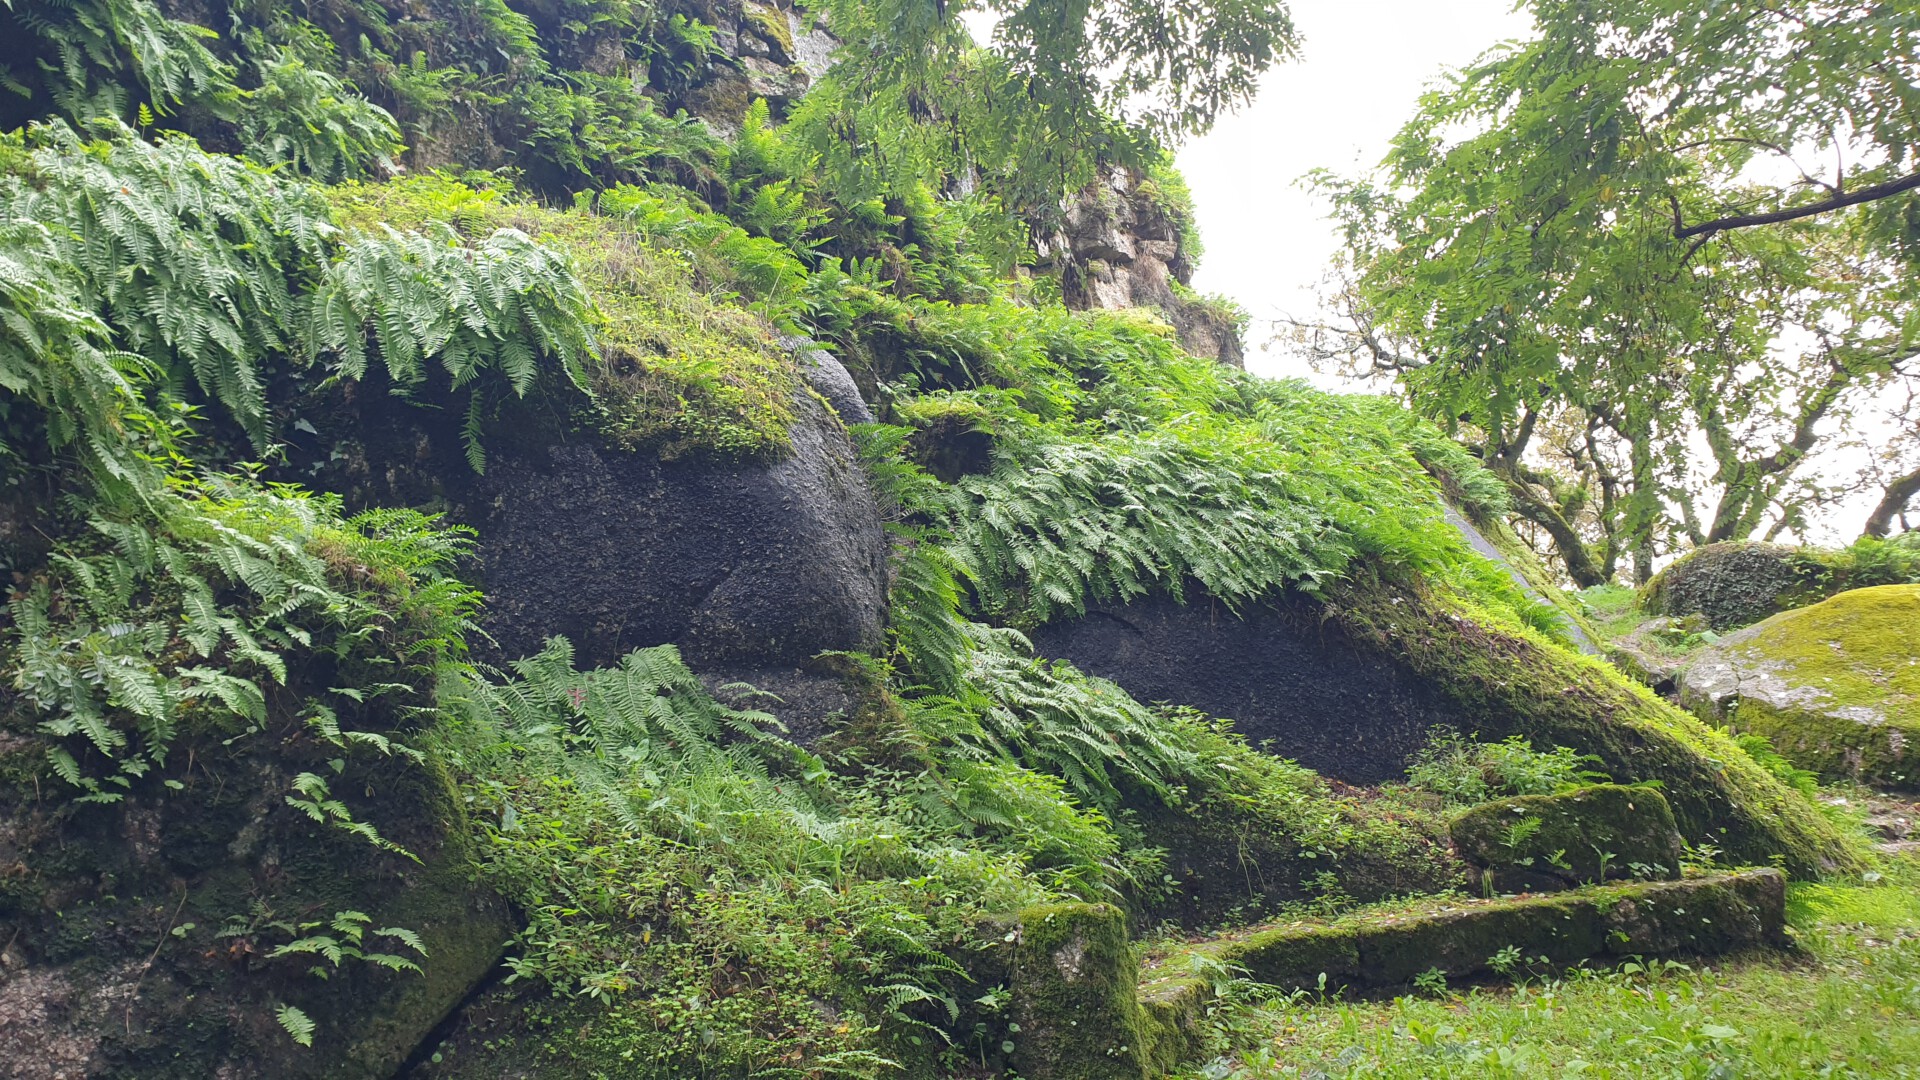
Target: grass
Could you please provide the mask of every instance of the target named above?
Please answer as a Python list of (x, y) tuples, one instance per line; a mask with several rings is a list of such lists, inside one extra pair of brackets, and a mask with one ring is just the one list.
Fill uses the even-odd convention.
[(1789, 919), (1803, 948), (1798, 955), (1755, 954), (1690, 965), (1662, 961), (1499, 987), (1442, 990), (1381, 1002), (1328, 1002), (1301, 995), (1217, 1010), (1220, 1056), (1180, 1080), (1265, 1080), (1269, 1078), (1614, 1077), (1758, 1078), (1843, 1077), (1920, 1077), (1920, 855), (1891, 858), (1881, 873), (1853, 883), (1796, 884), (1789, 893)]

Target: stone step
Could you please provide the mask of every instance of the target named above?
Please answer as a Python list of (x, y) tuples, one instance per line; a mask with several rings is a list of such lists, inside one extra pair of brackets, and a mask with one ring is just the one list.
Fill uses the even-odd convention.
[(1495, 957), (1514, 948), (1526, 967), (1564, 967), (1595, 959), (1610, 961), (1632, 956), (1711, 955), (1749, 947), (1786, 945), (1784, 875), (1771, 868), (1662, 881), (1600, 885), (1549, 895), (1460, 900), (1255, 928), (1184, 947), (1151, 964), (1136, 983), (1122, 915), (1107, 905), (1066, 904), (1037, 909), (1022, 921), (1011, 980), (1020, 1029), (1016, 1066), (1029, 1080), (1139, 1080), (1164, 1075), (1200, 1049), (1200, 1021), (1214, 988), (1204, 969), (1231, 970), (1283, 990), (1374, 991), (1400, 986), (1431, 970), (1457, 980), (1495, 973)]

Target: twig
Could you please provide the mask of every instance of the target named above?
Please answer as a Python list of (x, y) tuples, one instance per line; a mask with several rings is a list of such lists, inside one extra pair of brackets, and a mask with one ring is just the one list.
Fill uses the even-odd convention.
[(131, 1036), (132, 1022), (132, 1014), (142, 984), (167, 939), (172, 933), (175, 924), (188, 896), (188, 891), (183, 888), (182, 895), (163, 932), (141, 969), (134, 984), (124, 1018), (126, 1033)]

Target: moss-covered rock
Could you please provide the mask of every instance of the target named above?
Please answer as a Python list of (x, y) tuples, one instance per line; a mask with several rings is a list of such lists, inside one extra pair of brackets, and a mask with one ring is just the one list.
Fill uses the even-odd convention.
[(1678, 877), (1683, 844), (1665, 797), (1652, 788), (1598, 784), (1559, 794), (1503, 799), (1468, 809), (1451, 820), (1450, 833), (1457, 852), (1480, 872), (1482, 882), (1491, 889), (1507, 892), (1529, 889), (1558, 889), (1628, 876)]
[[(459, 801), (438, 771), (395, 761), (358, 764), (350, 801), (356, 813), (419, 858), (417, 862), (310, 819), (286, 803), (295, 772), (326, 769), (327, 752), (296, 738), (280, 747), (194, 743), (176, 749), (178, 768), (151, 780), (112, 805), (77, 805), (54, 795), (50, 784), (0, 784), (0, 867), (9, 887), (0, 896), (0, 940), (7, 943), (0, 976), (0, 1075), (196, 1079), (219, 1075), (376, 1080), (393, 1075), (415, 1048), (495, 967), (513, 930), (504, 903), (470, 879), (471, 852)], [(341, 912), (364, 912), (368, 931), (396, 927), (418, 934), (423, 955), (371, 932), (366, 947), (418, 961), (418, 973), (348, 959), (338, 967), (312, 954), (273, 956), (275, 949), (306, 935), (342, 936), (333, 923)], [(311, 1047), (298, 1046), (275, 1018), (282, 1005), (296, 1006), (315, 1024)], [(0, 755), (34, 741), (0, 732)]]
[(1740, 948), (1785, 945), (1785, 878), (1778, 870), (1764, 869), (1664, 882), (1637, 882), (1587, 887), (1555, 895), (1481, 900), (1444, 900), (1396, 910), (1356, 914), (1326, 923), (1295, 923), (1199, 945), (1161, 960), (1141, 988), (1151, 1035), (1179, 1046), (1178, 1033), (1211, 994), (1206, 981), (1184, 974), (1199, 952), (1208, 964), (1237, 966), (1258, 982), (1282, 988), (1367, 990), (1402, 985), (1431, 970), (1454, 979), (1506, 972), (1514, 965), (1555, 968), (1611, 956), (1722, 953)]
[(1815, 603), (1847, 590), (1920, 581), (1920, 554), (1912, 546), (1867, 539), (1845, 549), (1802, 548), (1748, 541), (1713, 544), (1697, 549), (1656, 576), (1642, 591), (1642, 605), (1648, 613), (1678, 616), (1701, 615), (1712, 630), (1722, 633), (1756, 623), (1774, 614)]
[(1031, 907), (1021, 913), (1010, 988), (1018, 1030), (1012, 1060), (1020, 1075), (1037, 1080), (1140, 1080), (1147, 1076), (1148, 1044), (1138, 992), (1139, 970), (1122, 911), (1109, 905), (1071, 903)]
[(1722, 632), (1759, 621), (1772, 614), (1819, 598), (1812, 594), (1819, 564), (1792, 546), (1744, 541), (1709, 545), (1696, 550), (1659, 573), (1643, 590), (1643, 605), (1650, 613), (1682, 616), (1700, 613), (1714, 630)]
[(1623, 783), (1659, 780), (1684, 840), (1715, 846), (1741, 862), (1760, 865), (1779, 859), (1792, 873), (1806, 875), (1863, 867), (1860, 844), (1841, 833), (1806, 797), (1782, 784), (1725, 734), (1660, 698), (1597, 658), (1578, 656), (1461, 600), (1442, 594), (1356, 581), (1329, 592), (1325, 619), (1358, 648), (1376, 650), (1404, 665), (1473, 719), (1483, 738), (1523, 735), (1537, 746), (1567, 746), (1599, 758), (1598, 768)]
[(1681, 699), (1701, 717), (1766, 736), (1791, 763), (1824, 775), (1910, 789), (1920, 785), (1920, 617), (1920, 585), (1893, 585), (1845, 592), (1815, 605), (1783, 613), (1722, 640), (1698, 656), (1680, 676)]

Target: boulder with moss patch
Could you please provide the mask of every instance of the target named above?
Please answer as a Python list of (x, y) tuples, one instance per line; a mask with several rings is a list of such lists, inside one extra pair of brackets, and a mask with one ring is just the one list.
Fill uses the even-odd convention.
[(1722, 633), (1758, 622), (1774, 614), (1809, 605), (1847, 590), (1920, 581), (1920, 550), (1911, 543), (1866, 538), (1845, 549), (1802, 548), (1750, 541), (1718, 543), (1697, 549), (1656, 576), (1642, 591), (1642, 604), (1648, 612), (1678, 617), (1701, 616), (1711, 630)]
[(1296, 595), (1235, 614), (1207, 598), (1184, 605), (1158, 594), (1126, 604), (1091, 604), (1085, 618), (1040, 626), (1033, 636), (1039, 650), (1116, 682), (1138, 699), (1174, 702), (1233, 719), (1248, 739), (1342, 781), (1371, 783), (1398, 775), (1435, 727), (1447, 726), (1491, 739), (1520, 734), (1539, 746), (1566, 746), (1597, 757), (1597, 768), (1624, 783), (1660, 780), (1682, 835), (1756, 865), (1780, 857), (1793, 872), (1812, 875), (1860, 866), (1860, 852), (1807, 799), (1778, 782), (1725, 735), (1631, 681), (1598, 658), (1583, 657), (1457, 598), (1435, 591), (1403, 588), (1359, 576), (1312, 599)]
[(1138, 994), (1138, 964), (1128, 937), (1124, 913), (1106, 904), (1064, 903), (1031, 908), (1021, 912), (1011, 980), (1015, 1021), (1018, 1025), (1012, 1061), (1020, 1075), (1048, 1080), (1142, 1080), (1147, 1075), (1148, 1041)]
[(1920, 786), (1920, 611), (1920, 585), (1891, 585), (1845, 592), (1815, 605), (1779, 614), (1722, 640), (1697, 657), (1680, 675), (1681, 700), (1705, 719), (1766, 736), (1791, 763), (1824, 775), (1910, 789)]
[(1676, 878), (1683, 846), (1666, 799), (1655, 789), (1602, 783), (1552, 795), (1524, 796), (1487, 803), (1464, 811), (1451, 821), (1450, 833), (1456, 849), (1492, 889), (1503, 892), (1557, 890), (1607, 879), (1634, 876)]

